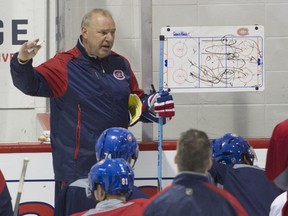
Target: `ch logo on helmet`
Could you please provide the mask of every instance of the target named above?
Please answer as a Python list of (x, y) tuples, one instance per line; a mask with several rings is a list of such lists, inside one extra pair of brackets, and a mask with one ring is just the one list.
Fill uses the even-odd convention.
[(113, 71), (113, 75), (116, 79), (120, 80), (124, 80), (125, 78), (124, 72), (121, 70), (115, 70)]
[(234, 133), (231, 133), (231, 136), (234, 137), (238, 137), (238, 135)]
[(130, 133), (129, 135), (128, 133), (127, 138), (128, 142), (132, 142), (132, 138), (133, 139)]

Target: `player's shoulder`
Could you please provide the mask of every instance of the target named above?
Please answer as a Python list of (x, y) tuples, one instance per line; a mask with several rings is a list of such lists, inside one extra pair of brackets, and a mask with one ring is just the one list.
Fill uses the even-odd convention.
[(257, 170), (261, 172), (265, 172), (264, 168), (262, 168), (256, 165), (239, 164), (235, 164), (233, 167), (233, 169), (241, 169), (252, 170), (250, 169), (255, 170)]
[(287, 139), (284, 139), (284, 137), (287, 137), (288, 121), (288, 119), (285, 119), (285, 120), (279, 123), (274, 127), (272, 135), (270, 141), (269, 149), (268, 150), (274, 146), (281, 145), (282, 145), (287, 142)]
[(228, 191), (224, 190), (223, 189), (218, 187), (215, 185), (208, 182), (203, 183), (204, 186), (212, 192), (209, 193), (210, 199), (218, 200), (216, 201), (219, 202), (221, 201), (221, 199), (228, 201), (229, 201), (229, 199), (233, 197)]
[(76, 59), (81, 55), (81, 51), (76, 47), (73, 48), (69, 50), (64, 52), (60, 52), (56, 53), (54, 57), (51, 59), (58, 60), (64, 62), (68, 62), (69, 60)]
[(146, 205), (149, 201), (149, 199), (143, 198), (139, 198), (129, 201), (130, 202), (134, 203), (136, 205), (142, 206)]
[[(239, 214), (237, 215), (248, 215), (246, 212), (246, 211), (235, 197), (227, 191), (216, 186), (210, 183), (204, 183), (204, 185), (205, 185), (215, 192), (219, 198), (213, 200), (215, 205), (224, 207), (225, 203), (226, 205), (227, 206), (232, 206), (234, 210)], [(218, 201), (218, 205), (216, 204)], [(221, 196), (222, 198), (222, 199), (220, 198)]]

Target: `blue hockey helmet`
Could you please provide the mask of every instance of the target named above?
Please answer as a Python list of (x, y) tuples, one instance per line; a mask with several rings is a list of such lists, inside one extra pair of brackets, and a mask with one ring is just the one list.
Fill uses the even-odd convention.
[(139, 151), (139, 147), (136, 139), (134, 135), (128, 130), (124, 128), (118, 127), (113, 127), (107, 129), (102, 133), (97, 141), (95, 146), (96, 156), (97, 161), (99, 161), (106, 158), (122, 158), (128, 161), (131, 159), (135, 160), (134, 161), (132, 168), (133, 167), (138, 157)]
[[(236, 134), (228, 133), (223, 136), (223, 137), (216, 139), (212, 140), (213, 156), (216, 162), (222, 163), (227, 165), (232, 166), (235, 164), (247, 164), (247, 162), (251, 165), (253, 165), (254, 160), (256, 157), (256, 155), (253, 149), (247, 141), (242, 137)], [(244, 159), (245, 156), (245, 161)]]
[(88, 175), (89, 186), (88, 191), (89, 196), (92, 197), (94, 196), (94, 192), (97, 184), (101, 185), (105, 193), (113, 195), (125, 194), (131, 192), (134, 181), (134, 173), (132, 168), (128, 162), (121, 158), (116, 159), (104, 159), (95, 164), (91, 169)]

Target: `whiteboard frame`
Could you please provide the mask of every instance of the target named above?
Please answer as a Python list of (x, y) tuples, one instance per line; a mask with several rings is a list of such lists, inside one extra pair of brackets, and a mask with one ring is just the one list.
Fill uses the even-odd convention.
[[(265, 87), (264, 66), (264, 27), (260, 25), (252, 25), (248, 26), (212, 26), (190, 27), (161, 27), (161, 36), (164, 36), (164, 59), (162, 63), (164, 68), (163, 75), (163, 89), (170, 89), (172, 93), (177, 92), (183, 93), (188, 92), (227, 92), (256, 91), (264, 91)], [(235, 44), (223, 46), (226, 53), (220, 53), (222, 56), (226, 56), (226, 67), (218, 68), (218, 75), (215, 66), (212, 72), (211, 66), (208, 71), (201, 62), (204, 58), (203, 46), (203, 41), (207, 41), (212, 44), (215, 50), (219, 48), (219, 39), (228, 41), (236, 41)], [(248, 59), (248, 53), (245, 57), (239, 58), (234, 56), (234, 59), (230, 58), (231, 53), (228, 48), (239, 51), (241, 46), (241, 51), (239, 55), (244, 53), (248, 48), (253, 51), (251, 55), (251, 59)], [(186, 50), (184, 55), (184, 48), (177, 49), (177, 43), (185, 45)], [(192, 61), (188, 68), (189, 58), (197, 58), (197, 61)], [(202, 75), (202, 71), (207, 71), (207, 79), (203, 80), (204, 72)], [(238, 69), (238, 62), (244, 62)], [(225, 77), (226, 74), (231, 75), (231, 73), (234, 75), (230, 77)], [(232, 59), (234, 63), (233, 70), (231, 65)], [(209, 56), (217, 57), (215, 53)], [(193, 57), (191, 53), (197, 53)], [(182, 60), (182, 54), (186, 59)], [(220, 66), (219, 61), (215, 61)], [(201, 72), (193, 73), (197, 70)], [(173, 47), (173, 56), (172, 54), (172, 45)], [(192, 71), (192, 66), (194, 66), (194, 70)], [(194, 47), (190, 44), (194, 43)], [(175, 52), (179, 51), (179, 55)], [(223, 65), (221, 61), (221, 66)]]

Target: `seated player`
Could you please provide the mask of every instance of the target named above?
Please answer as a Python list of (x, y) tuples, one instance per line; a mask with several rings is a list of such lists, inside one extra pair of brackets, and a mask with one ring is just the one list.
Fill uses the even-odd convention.
[[(101, 135), (97, 141), (95, 146), (96, 156), (97, 161), (107, 158), (122, 158), (129, 162), (133, 168), (138, 158), (139, 152), (139, 146), (135, 137), (130, 131), (124, 128), (117, 127), (113, 127), (105, 130)], [(150, 197), (137, 187), (133, 185), (131, 193), (127, 194), (127, 200), (132, 200), (138, 198), (148, 198)]]
[(5, 179), (0, 169), (0, 215), (3, 216), (12, 216), (13, 214), (11, 199), (11, 197), (8, 189), (7, 186)]
[[(130, 163), (130, 161), (133, 168), (137, 160), (139, 152), (139, 147), (136, 139), (134, 135), (128, 130), (124, 128), (117, 127), (113, 127), (105, 130), (100, 136), (95, 145), (96, 157), (97, 161), (107, 158), (122, 158)], [(82, 211), (90, 209), (96, 207), (96, 200), (88, 198), (86, 194), (86, 190), (88, 183), (88, 178), (84, 179), (80, 179), (72, 183), (67, 187), (65, 191), (66, 201), (63, 205), (62, 211), (66, 212), (61, 215), (69, 215), (73, 213)], [(129, 201), (138, 198), (149, 198), (149, 196), (142, 191), (137, 187), (133, 185), (131, 192), (126, 194), (126, 199)]]
[(182, 134), (177, 143), (177, 147), (175, 159), (179, 173), (174, 179), (172, 184), (153, 197), (144, 211), (144, 216), (183, 216), (198, 216), (202, 215), (221, 216), (229, 216), (238, 215), (247, 216), (246, 212), (236, 199), (232, 195), (210, 183), (207, 174), (208, 169), (211, 167), (212, 159), (210, 141), (206, 133), (201, 131), (190, 129)]
[[(271, 137), (267, 153), (266, 166), (266, 175), (270, 181), (272, 181), (277, 187), (282, 189), (282, 190), (286, 191), (286, 195), (288, 195), (288, 139), (288, 118), (275, 126), (273, 133)], [(288, 200), (286, 196), (286, 201), (282, 209), (282, 216), (288, 216)]]
[(258, 216), (269, 215), (271, 202), (283, 191), (280, 190), (266, 178), (264, 169), (254, 165), (254, 160), (256, 155), (253, 149), (245, 139), (237, 134), (227, 133), (223, 137), (212, 140), (214, 163), (210, 171), (215, 183), (222, 187), (236, 197), (248, 213), (249, 215)]
[(98, 201), (99, 201), (95, 208), (85, 211), (78, 213), (73, 214), (72, 216), (90, 215), (93, 216), (99, 215), (107, 216), (111, 215), (124, 216), (137, 216), (142, 215), (143, 207), (147, 200), (148, 199), (136, 199), (132, 201), (126, 201), (126, 196), (131, 192), (134, 181), (134, 174), (132, 168), (128, 162), (123, 159), (104, 159), (93, 166), (90, 171), (88, 175), (89, 183), (89, 190), (90, 196), (92, 196)]

